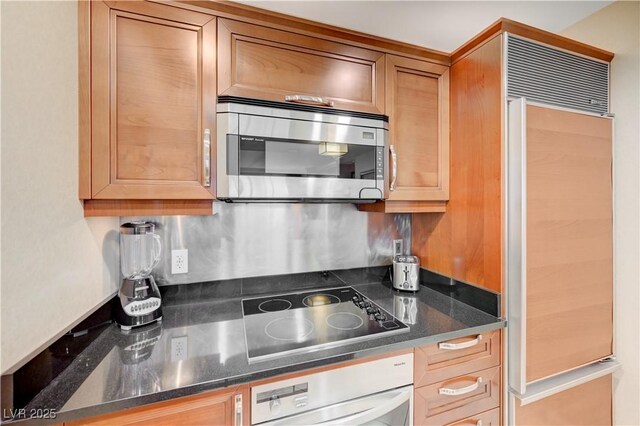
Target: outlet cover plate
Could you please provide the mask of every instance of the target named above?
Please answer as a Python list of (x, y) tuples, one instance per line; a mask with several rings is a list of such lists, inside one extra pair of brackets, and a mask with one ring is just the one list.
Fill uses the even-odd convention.
[(184, 274), (188, 273), (188, 249), (181, 249), (177, 250), (171, 250), (171, 274)]
[(188, 359), (188, 336), (181, 336), (177, 337), (173, 337), (171, 340), (171, 360), (172, 362), (184, 360)]
[(396, 239), (398, 240), (393, 240), (393, 253), (394, 257), (399, 255), (403, 255), (403, 240), (401, 239)]

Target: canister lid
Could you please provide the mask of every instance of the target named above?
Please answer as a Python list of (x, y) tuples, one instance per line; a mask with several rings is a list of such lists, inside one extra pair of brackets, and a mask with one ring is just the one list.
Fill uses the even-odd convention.
[(120, 226), (120, 234), (136, 235), (140, 235), (144, 234), (153, 233), (155, 229), (155, 225), (151, 222), (141, 221), (132, 221), (134, 222), (125, 223)]

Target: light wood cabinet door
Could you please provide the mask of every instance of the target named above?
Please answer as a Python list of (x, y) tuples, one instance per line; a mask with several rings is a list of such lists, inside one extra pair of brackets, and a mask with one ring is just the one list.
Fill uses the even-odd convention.
[(286, 95), (308, 95), (326, 98), (334, 102), (336, 108), (377, 113), (384, 113), (384, 53), (277, 29), (226, 19), (218, 19), (218, 95), (225, 95), (284, 101)]
[[(395, 189), (389, 192), (388, 201), (420, 201), (447, 200), (449, 196), (449, 68), (444, 66), (387, 54), (386, 63), (386, 111), (390, 121), (390, 144), (396, 151), (397, 176), (395, 180)], [(393, 179), (393, 170), (390, 170), (390, 179)]]
[(607, 118), (534, 106), (527, 106), (526, 149), (527, 176), (526, 255), (526, 381), (530, 382), (590, 363), (611, 355), (613, 338), (612, 203), (612, 122)]
[(500, 385), (501, 381), (500, 366), (489, 369), (480, 371), (465, 375), (452, 378), (430, 385), (414, 389), (414, 424), (419, 425), (442, 425), (455, 422), (500, 406)]
[(524, 406), (520, 406), (519, 399), (515, 399), (515, 425), (520, 426), (563, 426), (567, 425), (576, 426), (582, 425), (601, 426), (607, 426), (612, 425), (612, 375), (607, 375)]
[(438, 343), (422, 347), (416, 348), (414, 358), (414, 386), (419, 387), (476, 371), (500, 365), (500, 329), (494, 331)]
[(176, 425), (195, 426), (240, 426), (249, 424), (249, 409), (250, 399), (248, 386), (243, 386), (238, 388), (224, 389), (199, 395), (186, 397), (141, 407), (124, 410), (101, 416), (64, 423), (69, 426), (79, 426), (83, 425), (92, 426), (172, 426)]
[(214, 198), (215, 143), (205, 144), (205, 130), (215, 136), (216, 76), (215, 54), (216, 22), (212, 16), (158, 4), (145, 2), (100, 2), (91, 2), (91, 194), (93, 199), (129, 200), (134, 199), (174, 200), (187, 199), (193, 200)]

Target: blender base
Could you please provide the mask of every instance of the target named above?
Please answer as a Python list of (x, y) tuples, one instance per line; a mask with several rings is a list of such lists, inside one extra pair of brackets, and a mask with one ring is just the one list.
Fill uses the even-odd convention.
[(132, 328), (139, 327), (161, 320), (162, 316), (161, 298), (159, 290), (152, 276), (139, 279), (124, 279), (118, 293), (118, 302), (114, 303), (115, 307), (114, 317), (117, 324), (124, 330), (131, 330)]

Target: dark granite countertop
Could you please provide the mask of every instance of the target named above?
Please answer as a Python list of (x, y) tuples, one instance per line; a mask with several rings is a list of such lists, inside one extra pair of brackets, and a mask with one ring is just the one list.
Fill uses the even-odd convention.
[[(295, 274), (264, 284), (264, 279), (257, 278), (224, 282), (182, 285), (163, 288), (163, 320), (160, 326), (147, 328), (145, 335), (126, 336), (115, 324), (108, 327), (57, 377), (30, 402), (25, 410), (56, 409), (56, 420), (20, 420), (20, 424), (44, 424), (57, 423), (178, 397), (332, 363), (404, 349), (500, 328), (505, 325), (503, 320), (425, 286), (417, 293), (400, 293), (393, 290), (386, 276), (386, 268), (369, 268), (325, 273)], [(407, 301), (417, 304), (415, 323), (409, 323), (409, 332), (271, 360), (249, 363), (247, 359), (241, 305), (242, 298), (261, 293), (275, 294), (322, 287), (337, 287), (349, 284), (395, 316), (394, 307), (399, 297), (415, 298)], [(182, 336), (188, 338), (188, 351), (184, 359), (172, 359), (171, 339)], [(142, 346), (134, 358), (123, 348), (141, 341), (141, 336), (155, 343)]]

